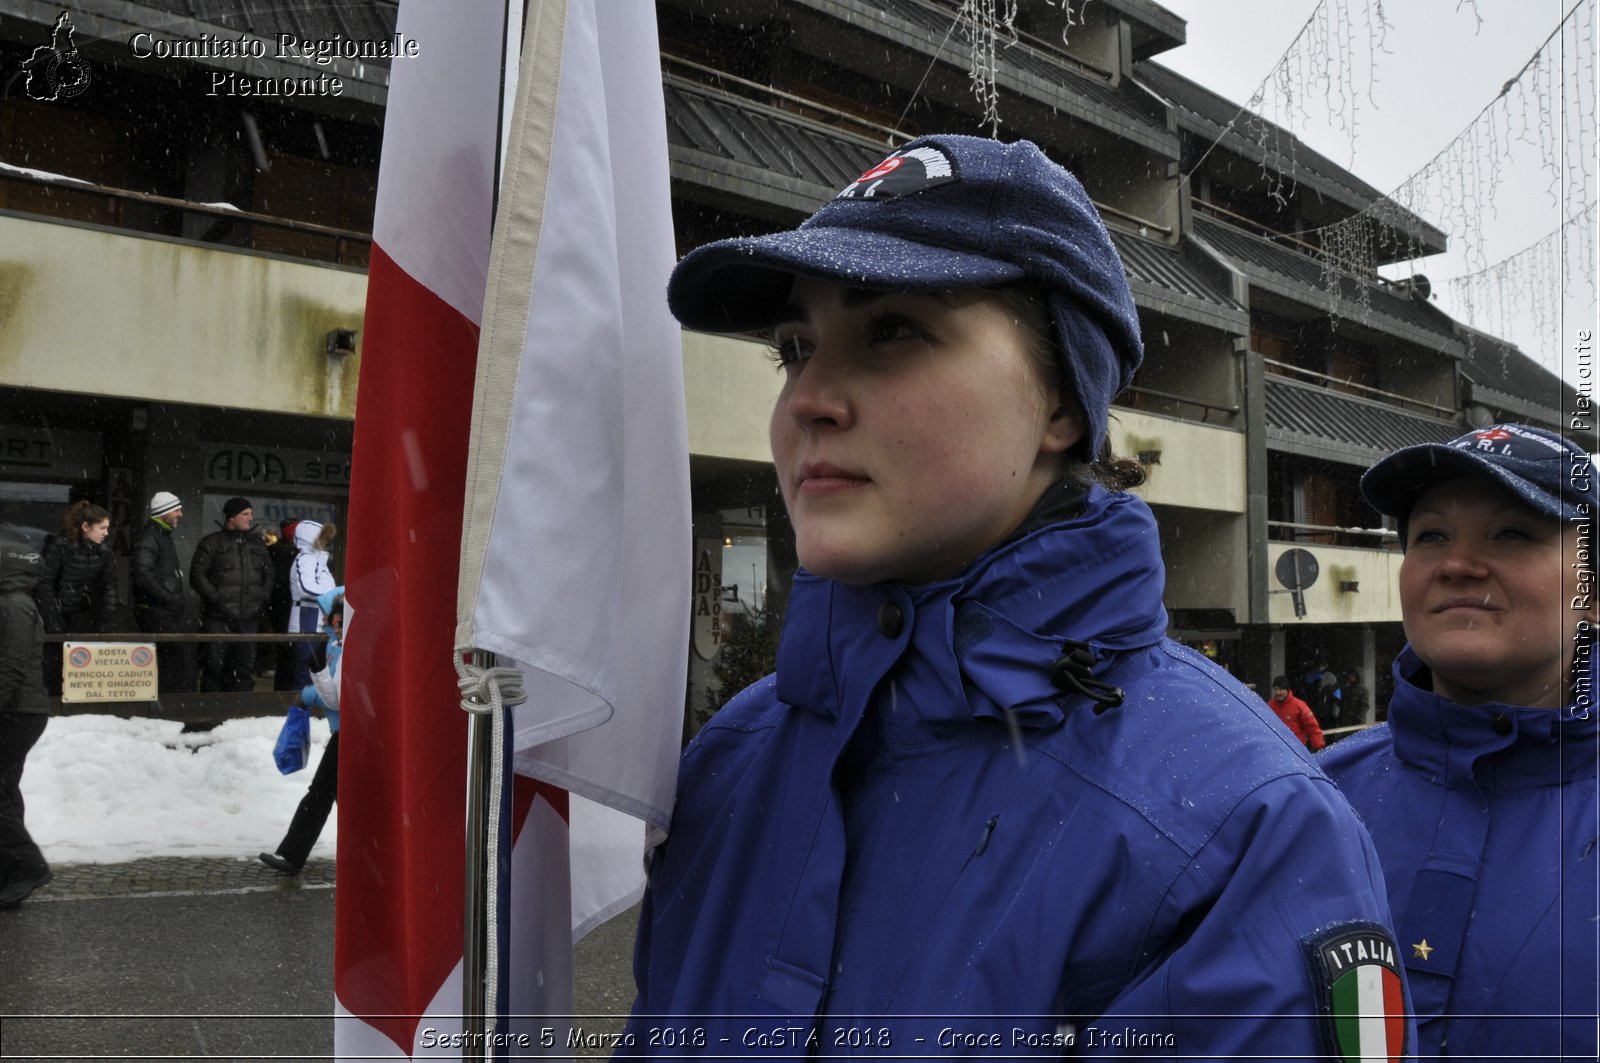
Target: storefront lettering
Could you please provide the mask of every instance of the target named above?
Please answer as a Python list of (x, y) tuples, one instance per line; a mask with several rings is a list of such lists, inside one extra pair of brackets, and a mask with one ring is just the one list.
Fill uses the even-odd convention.
[(0, 426), (0, 465), (9, 465), (28, 470), (27, 475), (54, 475), (82, 479), (98, 473), (103, 461), (100, 433), (68, 429)]
[(237, 447), (215, 446), (210, 449), (207, 467), (207, 481), (212, 484), (311, 486), (347, 488), (350, 480), (350, 462), (347, 457), (300, 450), (261, 450)]
[(722, 583), (719, 565), (721, 552), (719, 543), (714, 540), (703, 540), (697, 547), (694, 574), (694, 598), (692, 632), (692, 642), (701, 659), (710, 660), (716, 656), (722, 642)]
[(13, 437), (8, 437), (3, 440), (4, 446), (4, 460), (16, 462), (44, 462), (50, 459), (50, 447), (48, 441), (43, 439), (29, 439)]
[(213, 454), (207, 470), (208, 479), (214, 481), (265, 483), (284, 483), (288, 481), (283, 461), (272, 453), (261, 453), (245, 450), (222, 450)]

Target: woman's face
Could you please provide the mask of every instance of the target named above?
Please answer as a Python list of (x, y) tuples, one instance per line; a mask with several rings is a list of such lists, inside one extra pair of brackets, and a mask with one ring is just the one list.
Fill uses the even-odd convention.
[(771, 420), (771, 445), (782, 492), (795, 529), (800, 562), (817, 575), (859, 585), (888, 580), (920, 584), (954, 575), (1016, 528), (1056, 475), (1062, 456), (1083, 434), (1079, 417), (1057, 412), (1058, 397), (1048, 395), (1027, 355), (1027, 335), (991, 294), (973, 289), (934, 294), (868, 292), (823, 280), (796, 278), (789, 303), (772, 333), (786, 379)]
[(1463, 476), (1441, 482), (1422, 493), (1409, 516), (1407, 552), (1400, 568), (1399, 585), (1405, 633), (1418, 657), (1432, 670), (1435, 692), (1460, 705), (1496, 701), (1514, 705), (1559, 707), (1568, 701), (1566, 678), (1574, 653), (1574, 625), (1581, 620), (1595, 621), (1593, 606), (1573, 610), (1578, 574), (1567, 562), (1577, 556), (1577, 528), (1537, 514), (1494, 485), (1479, 477)]
[(103, 543), (109, 532), (109, 518), (105, 518), (99, 521), (91, 523), (87, 521), (81, 522), (82, 537), (89, 542), (97, 545)]

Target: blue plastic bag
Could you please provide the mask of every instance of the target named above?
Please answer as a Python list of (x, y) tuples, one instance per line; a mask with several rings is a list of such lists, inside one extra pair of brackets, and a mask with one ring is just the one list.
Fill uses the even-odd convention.
[(274, 748), (274, 759), (280, 773), (287, 775), (303, 770), (308, 762), (310, 749), (309, 713), (300, 705), (290, 705)]

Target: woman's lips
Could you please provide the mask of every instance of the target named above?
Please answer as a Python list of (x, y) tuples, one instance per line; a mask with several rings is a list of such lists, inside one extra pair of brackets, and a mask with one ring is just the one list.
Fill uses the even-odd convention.
[(1494, 612), (1499, 610), (1496, 606), (1491, 605), (1487, 594), (1478, 596), (1458, 596), (1447, 599), (1433, 607), (1432, 612), (1437, 614), (1457, 610), (1466, 610), (1478, 612)]
[(830, 494), (862, 487), (871, 482), (868, 477), (839, 467), (826, 464), (815, 464), (802, 467), (798, 480), (798, 490), (804, 494)]

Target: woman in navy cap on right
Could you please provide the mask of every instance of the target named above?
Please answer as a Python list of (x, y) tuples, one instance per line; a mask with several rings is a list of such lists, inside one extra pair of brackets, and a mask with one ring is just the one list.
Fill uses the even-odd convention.
[(875, 164), (796, 230), (708, 244), (681, 260), (668, 287), (669, 306), (688, 328), (766, 334), (782, 385), (769, 426), (774, 463), (800, 556), (773, 675), (736, 694), (685, 751), (669, 839), (654, 855), (634, 966), (639, 990), (624, 1054), (910, 1058), (933, 1056), (1398, 1057), (1404, 1049), (1403, 994), (1374, 852), (1350, 809), (1263, 703), (1217, 666), (1167, 640), (1159, 536), (1150, 509), (1126, 489), (1142, 477), (1137, 465), (1107, 457), (1109, 406), (1142, 357), (1136, 313), (1121, 262), (1083, 187), (1032, 144), (927, 135)]
[(1597, 502), (1594, 471), (1586, 452), (1551, 431), (1504, 423), (1442, 443), (1404, 448), (1375, 465), (1362, 479), (1362, 492), (1378, 511), (1397, 518), (1404, 553), (1398, 591), (1408, 644), (1397, 660), (1387, 723), (1335, 744), (1318, 760), (1367, 822), (1380, 855), (1419, 1027), (1418, 1055), (1423, 1058), (1594, 1058), (1600, 1005), (1597, 778), (1600, 724), (1595, 705), (1593, 524)]

